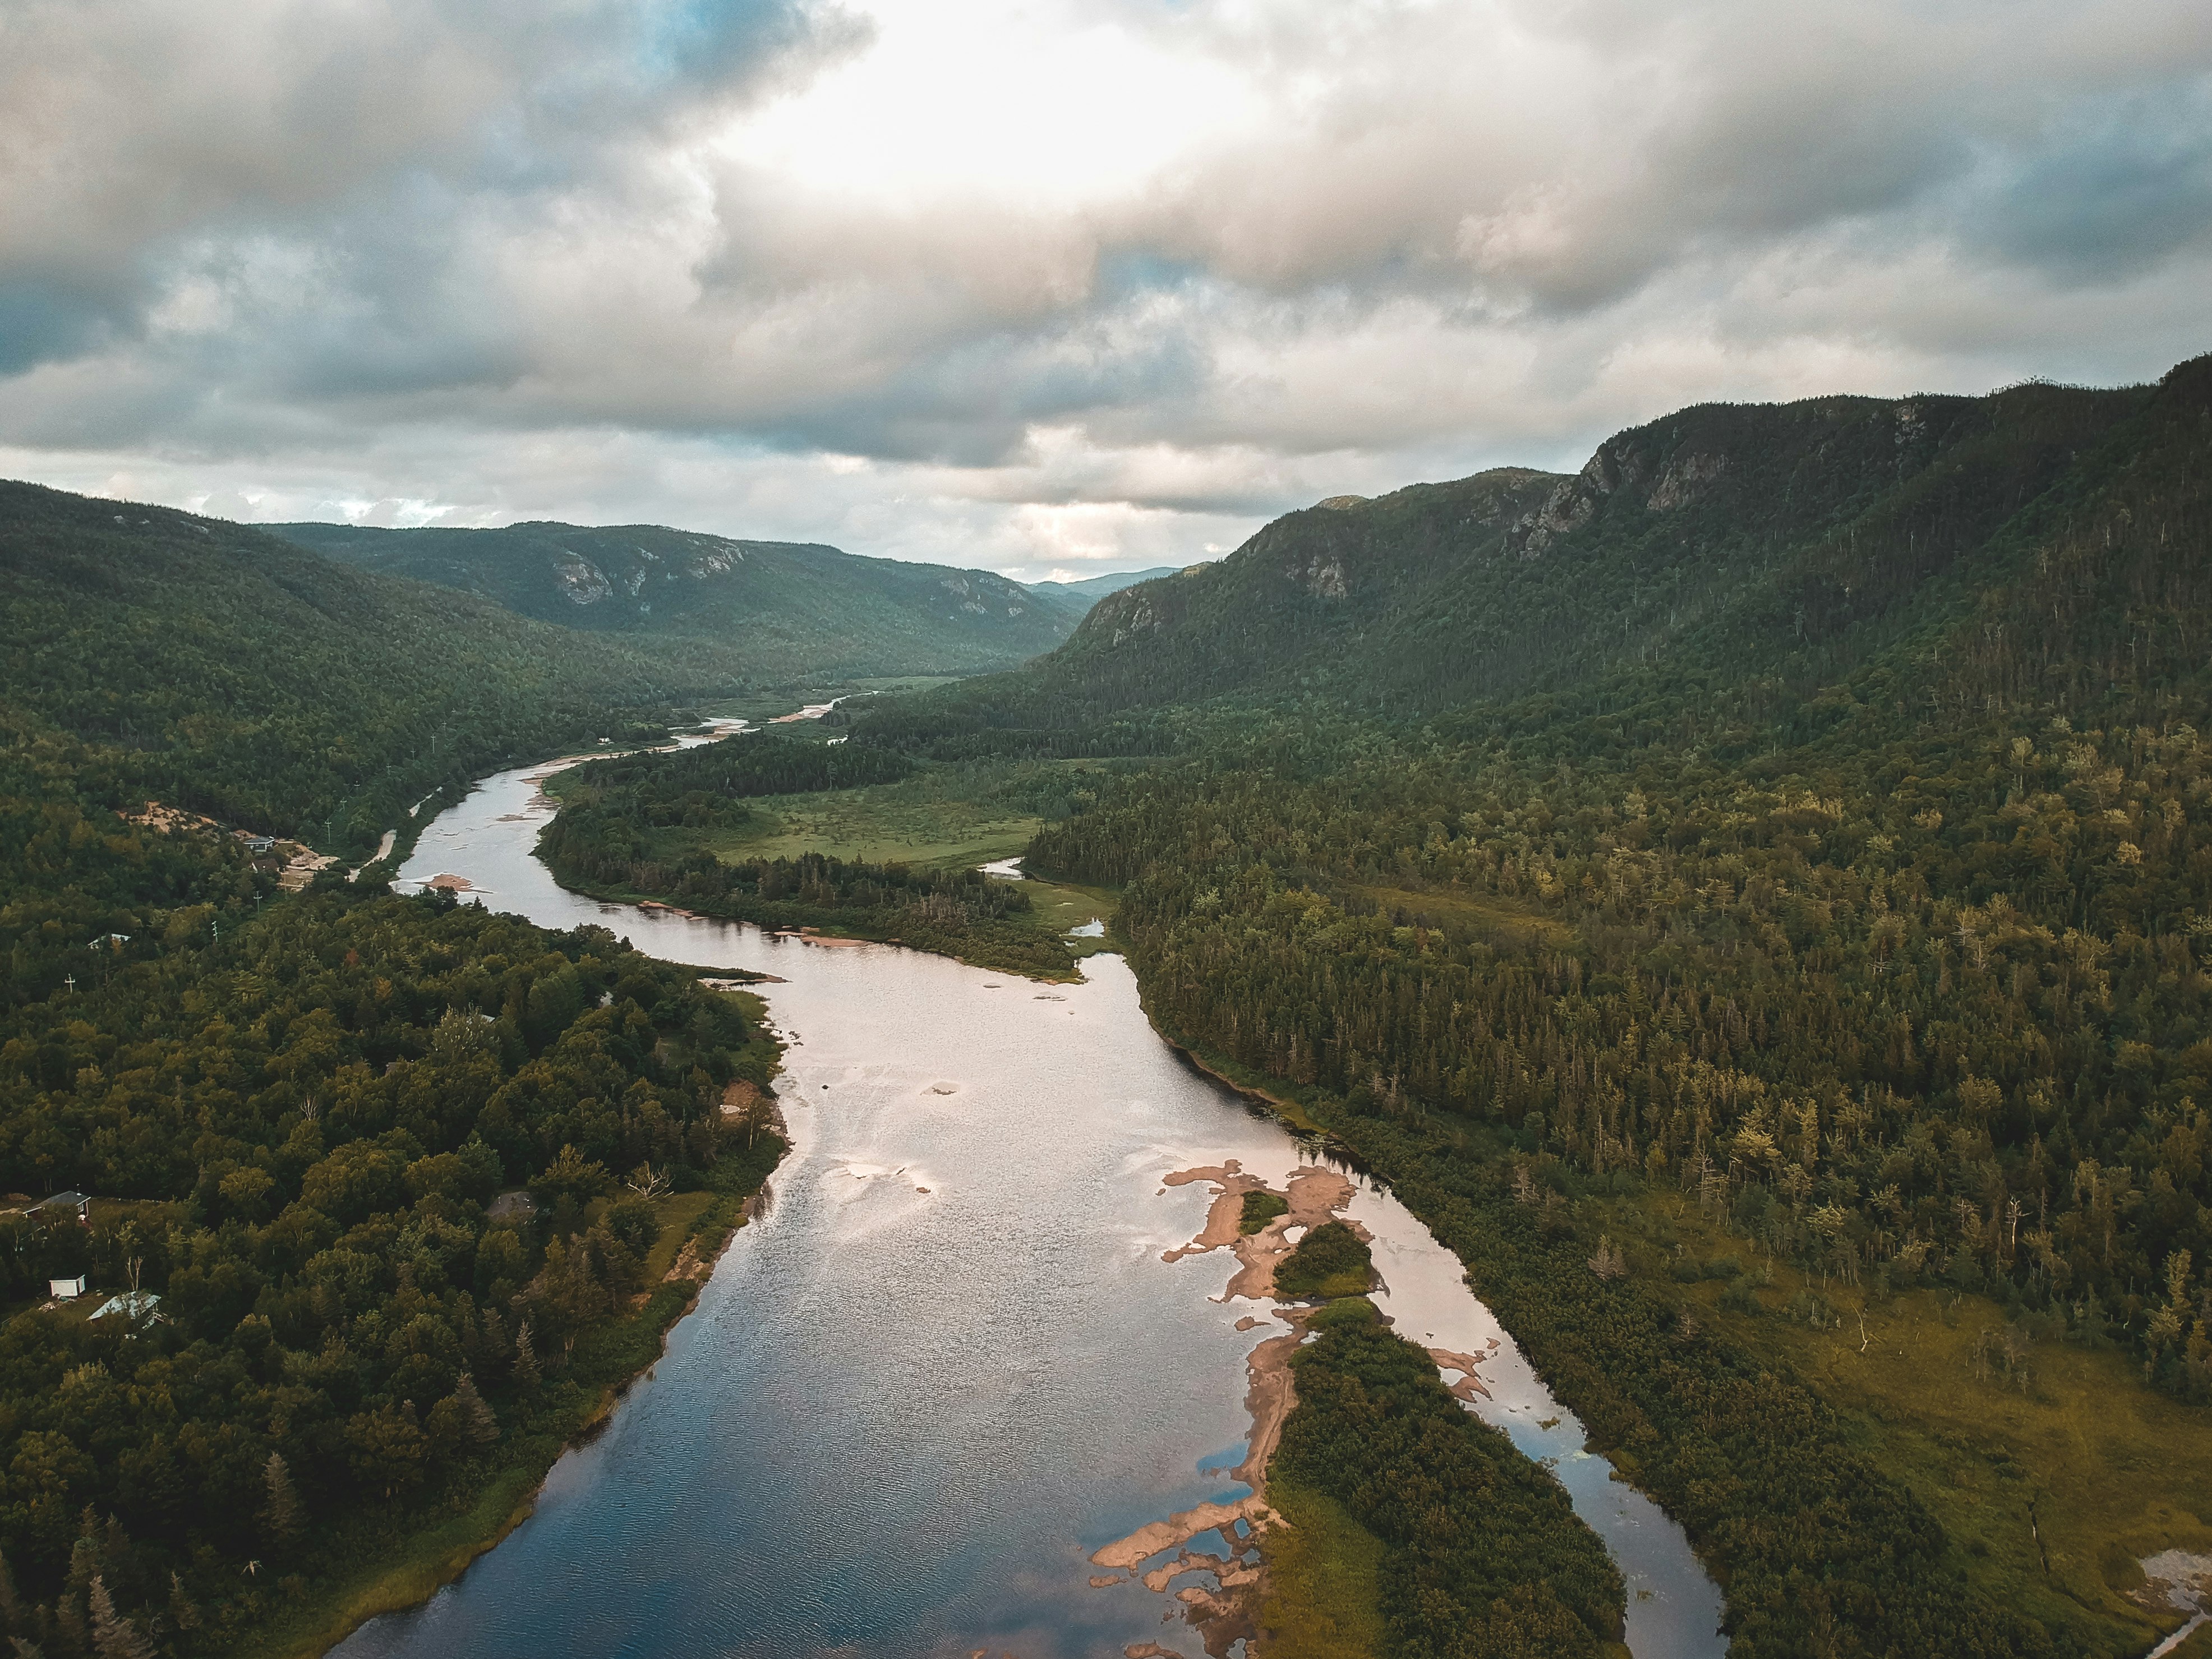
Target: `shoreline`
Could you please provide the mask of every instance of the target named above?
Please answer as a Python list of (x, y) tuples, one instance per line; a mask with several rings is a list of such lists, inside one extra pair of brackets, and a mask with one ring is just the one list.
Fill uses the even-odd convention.
[[(441, 1528), (428, 1528), (430, 1540), (450, 1529), (451, 1542), (432, 1545), (429, 1559), (390, 1565), (337, 1598), (335, 1609), (311, 1636), (276, 1637), (240, 1650), (240, 1659), (322, 1659), (374, 1619), (419, 1607), (462, 1577), (477, 1559), (495, 1549), (531, 1517), (551, 1471), (562, 1458), (600, 1434), (634, 1388), (658, 1368), (678, 1324), (696, 1310), (705, 1286), (741, 1231), (774, 1202), (770, 1182), (791, 1149), (777, 1122), (784, 1149), (749, 1190), (720, 1192), (693, 1222), (661, 1277), (639, 1295), (629, 1315), (599, 1328), (605, 1337), (640, 1336), (659, 1319), (652, 1352), (632, 1369), (600, 1384), (597, 1392), (557, 1433), (550, 1429), (526, 1437), (546, 1443), (492, 1476), (471, 1507)], [(698, 1249), (700, 1237), (719, 1222), (722, 1237), (707, 1250)], [(678, 1294), (656, 1315), (653, 1300), (672, 1286)]]
[[(1261, 1339), (1247, 1354), (1244, 1406), (1252, 1423), (1243, 1457), (1230, 1478), (1250, 1489), (1243, 1498), (1201, 1504), (1147, 1524), (1091, 1553), (1090, 1564), (1104, 1571), (1089, 1580), (1094, 1589), (1135, 1580), (1156, 1594), (1172, 1595), (1212, 1659), (1222, 1659), (1237, 1639), (1257, 1639), (1256, 1615), (1267, 1591), (1263, 1534), (1291, 1524), (1267, 1500), (1267, 1474), (1285, 1425), (1297, 1402), (1291, 1360), (1305, 1339), (1313, 1307), (1275, 1301), (1274, 1271), (1296, 1246), (1285, 1235), (1340, 1219), (1367, 1242), (1372, 1237), (1362, 1224), (1339, 1214), (1355, 1197), (1354, 1185), (1340, 1173), (1320, 1165), (1298, 1165), (1276, 1187), (1231, 1160), (1164, 1175), (1161, 1189), (1205, 1182), (1215, 1189), (1205, 1218), (1190, 1243), (1162, 1252), (1163, 1263), (1227, 1249), (1237, 1264), (1218, 1302), (1250, 1301), (1266, 1307), (1267, 1317), (1248, 1315), (1236, 1322), (1237, 1331), (1255, 1330), (1272, 1320), (1290, 1328)], [(1285, 1210), (1249, 1235), (1241, 1229), (1243, 1199), (1255, 1191), (1284, 1199)], [(1176, 1650), (1154, 1643), (1125, 1648), (1126, 1659), (1175, 1659)], [(1207, 1533), (1218, 1534), (1230, 1554), (1191, 1551), (1188, 1544)], [(1172, 1581), (1191, 1572), (1212, 1576), (1213, 1589), (1197, 1582), (1170, 1592)], [(1169, 1559), (1146, 1571), (1143, 1563), (1164, 1554)]]

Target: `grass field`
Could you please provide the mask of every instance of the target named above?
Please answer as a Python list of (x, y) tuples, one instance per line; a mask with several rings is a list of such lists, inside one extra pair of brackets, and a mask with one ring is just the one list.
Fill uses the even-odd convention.
[(1262, 1534), (1261, 1547), (1267, 1573), (1267, 1589), (1256, 1617), (1265, 1659), (1378, 1659), (1384, 1651), (1384, 1632), (1377, 1601), (1383, 1545), (1332, 1498), (1288, 1482), (1273, 1480), (1267, 1489), (1268, 1502), (1291, 1523), (1288, 1528)]
[(2174, 1613), (2151, 1613), (2127, 1596), (2142, 1583), (2136, 1559), (2167, 1548), (2212, 1552), (2212, 1415), (2152, 1391), (2121, 1351), (2081, 1347), (2013, 1319), (1989, 1298), (1925, 1288), (1869, 1299), (1857, 1289), (1807, 1278), (1700, 1217), (1689, 1201), (1662, 1194), (1611, 1205), (1605, 1224), (1615, 1239), (1635, 1238), (1637, 1271), (1672, 1274), (1674, 1263), (1736, 1256), (1747, 1269), (1732, 1296), (1724, 1279), (1705, 1279), (1676, 1287), (1711, 1323), (1748, 1348), (1790, 1363), (1844, 1419), (1854, 1438), (1927, 1504), (1942, 1522), (1968, 1576), (2032, 1618), (2078, 1632), (2091, 1650), (2137, 1656), (2182, 1621)]
[(806, 852), (872, 863), (902, 862), (931, 868), (966, 867), (1017, 855), (1024, 849), (1043, 820), (1033, 812), (1020, 812), (994, 799), (966, 800), (947, 797), (928, 774), (901, 783), (761, 799), (750, 803), (755, 821), (740, 830), (712, 839), (708, 844), (723, 859), (793, 857)]
[(719, 718), (740, 717), (761, 724), (805, 707), (839, 699), (854, 699), (880, 695), (902, 695), (955, 683), (957, 677), (908, 676), (840, 681), (819, 685), (769, 689), (697, 706), (702, 714)]

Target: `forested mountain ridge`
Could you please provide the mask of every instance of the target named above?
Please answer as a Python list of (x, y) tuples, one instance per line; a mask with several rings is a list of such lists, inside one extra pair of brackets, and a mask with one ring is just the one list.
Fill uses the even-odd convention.
[[(517, 617), (483, 600), (366, 574), (252, 528), (165, 508), (89, 499), (27, 484), (0, 483), (0, 597), (9, 623), (0, 648), (0, 715), (9, 733), (4, 793), (24, 798), (61, 793), (101, 806), (137, 808), (151, 795), (334, 850), (364, 851), (433, 787), (472, 778), (501, 761), (620, 728), (613, 723), (665, 716), (674, 704), (729, 691), (733, 681), (701, 653), (576, 636)], [(41, 747), (68, 754), (40, 763)]]
[(1006, 667), (1059, 645), (1084, 606), (1042, 598), (993, 573), (857, 556), (826, 545), (738, 539), (650, 526), (592, 527), (532, 521), (499, 529), (391, 529), (308, 523), (272, 526), (273, 532), (358, 568), (471, 592), (535, 620), (593, 634), (696, 641), (735, 674), (760, 682), (802, 674), (822, 677), (974, 672)]
[(1787, 405), (1702, 405), (1609, 438), (1572, 477), (1508, 468), (1370, 499), (1341, 498), (1275, 520), (1227, 558), (1103, 599), (1063, 647), (1014, 681), (977, 683), (942, 702), (1083, 705), (1092, 720), (1103, 712), (1237, 695), (1273, 697), (1313, 690), (1341, 708), (1418, 714), (1480, 699), (1564, 689), (1640, 665), (1771, 666), (1817, 647), (1830, 674), (1876, 647), (1886, 625), (1911, 612), (1920, 591), (2108, 443), (2151, 400), (2148, 388), (2101, 392), (2031, 384), (1983, 398), (1820, 398)]

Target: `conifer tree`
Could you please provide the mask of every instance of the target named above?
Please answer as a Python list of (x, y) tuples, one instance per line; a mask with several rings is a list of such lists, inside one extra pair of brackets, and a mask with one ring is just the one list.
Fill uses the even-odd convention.
[(99, 1659), (158, 1659), (152, 1643), (131, 1620), (118, 1613), (100, 1574), (91, 1578), (89, 1590), (94, 1649)]
[(285, 1462), (281, 1454), (272, 1451), (264, 1467), (264, 1480), (268, 1498), (264, 1513), (270, 1536), (279, 1543), (288, 1542), (296, 1535), (301, 1523), (300, 1504)]
[(173, 1571), (168, 1604), (169, 1618), (179, 1630), (188, 1631), (198, 1628), (201, 1621), (200, 1611), (189, 1595), (179, 1574)]
[(518, 1328), (515, 1342), (514, 1377), (518, 1385), (526, 1392), (533, 1392), (540, 1386), (541, 1376), (538, 1364), (532, 1346), (532, 1322), (526, 1317)]
[(458, 1382), (453, 1396), (459, 1408), (463, 1434), (470, 1442), (480, 1446), (491, 1444), (499, 1438), (500, 1430), (495, 1417), (476, 1388), (471, 1374), (463, 1371)]

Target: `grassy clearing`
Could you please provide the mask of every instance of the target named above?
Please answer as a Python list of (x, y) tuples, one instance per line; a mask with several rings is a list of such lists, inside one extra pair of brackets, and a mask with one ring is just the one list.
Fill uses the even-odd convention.
[(1496, 944), (1559, 947), (1572, 943), (1577, 936), (1573, 927), (1495, 896), (1359, 884), (1350, 890), (1390, 914), (1399, 915), (1453, 935), (1463, 935)]
[[(2142, 1583), (2136, 1559), (2168, 1547), (2212, 1551), (2212, 1415), (2150, 1390), (2124, 1354), (2038, 1337), (1986, 1297), (1922, 1288), (1881, 1299), (1773, 1264), (1670, 1194), (1611, 1206), (1612, 1237), (1639, 1238), (1637, 1270), (1669, 1273), (1674, 1265), (1739, 1258), (1747, 1270), (1740, 1279), (1707, 1278), (1675, 1287), (1733, 1341), (1790, 1364), (1844, 1417), (1855, 1440), (1940, 1518), (1966, 1575), (2033, 1618), (2079, 1633), (2090, 1650), (2137, 1655), (2181, 1619), (2149, 1613), (2126, 1596)], [(2002, 1342), (2010, 1328), (2019, 1358), (2008, 1360)]]
[(1277, 1479), (1269, 1485), (1268, 1499), (1291, 1526), (1262, 1534), (1261, 1547), (1267, 1573), (1267, 1589), (1255, 1618), (1261, 1634), (1258, 1650), (1267, 1659), (1378, 1659), (1384, 1651), (1384, 1632), (1378, 1601), (1383, 1545), (1333, 1499), (1301, 1486)]
[(949, 799), (932, 787), (933, 781), (926, 775), (898, 784), (763, 799), (752, 803), (752, 821), (739, 830), (714, 836), (706, 843), (725, 862), (750, 858), (795, 857), (811, 851), (851, 861), (908, 864), (928, 868), (969, 867), (1022, 854), (1043, 820), (1031, 813), (1012, 811), (998, 801)]
[(702, 714), (719, 718), (742, 718), (759, 723), (834, 699), (858, 699), (878, 695), (904, 695), (955, 683), (959, 677), (905, 676), (840, 681), (819, 685), (795, 684), (760, 690), (696, 706)]

